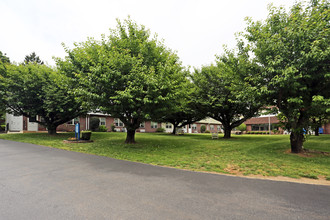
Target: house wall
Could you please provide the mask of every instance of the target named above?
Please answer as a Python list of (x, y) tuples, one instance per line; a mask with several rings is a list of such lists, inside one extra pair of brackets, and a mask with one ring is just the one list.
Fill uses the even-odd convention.
[[(254, 117), (244, 122), (244, 125), (245, 123), (247, 127), (246, 131), (252, 131), (252, 125), (257, 124), (278, 124), (279, 122), (279, 121), (276, 116), (272, 116), (268, 117)], [(280, 133), (283, 133), (283, 129), (281, 128), (279, 128)]]
[[(157, 128), (155, 128), (151, 128), (151, 121), (146, 121), (145, 124), (145, 129), (144, 127), (146, 133), (147, 132), (156, 132), (156, 131), (158, 127), (159, 129), (161, 127), (161, 123), (157, 123)], [(142, 127), (141, 129), (143, 129)]]
[[(218, 127), (216, 126), (221, 126), (221, 124), (219, 123), (203, 123), (195, 122), (197, 123), (193, 123), (197, 125), (197, 129), (192, 129), (192, 133), (201, 133), (201, 128), (203, 124), (206, 128), (206, 130), (211, 131), (209, 132), (223, 132), (221, 127), (220, 130), (221, 131), (218, 131)], [(213, 129), (210, 128), (212, 128), (211, 124), (212, 126), (213, 124)]]
[(323, 127), (322, 125), (323, 131), (323, 133), (326, 134), (330, 134), (330, 123), (325, 124)]

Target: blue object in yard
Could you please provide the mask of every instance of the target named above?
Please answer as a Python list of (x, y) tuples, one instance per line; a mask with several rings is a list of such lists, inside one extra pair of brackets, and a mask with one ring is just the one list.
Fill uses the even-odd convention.
[(76, 123), (75, 126), (75, 138), (78, 140), (80, 140), (80, 123)]
[(322, 127), (320, 127), (319, 130), (319, 134), (323, 134), (324, 132)]

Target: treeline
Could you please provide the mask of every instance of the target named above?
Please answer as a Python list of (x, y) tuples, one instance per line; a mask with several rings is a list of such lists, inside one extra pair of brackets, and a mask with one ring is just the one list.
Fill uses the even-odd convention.
[(39, 115), (43, 119), (37, 122), (47, 127), (50, 134), (54, 134), (58, 125), (89, 111), (98, 109), (119, 119), (124, 123), (127, 130), (126, 143), (135, 143), (135, 131), (143, 121), (149, 120), (172, 123), (175, 129), (210, 116), (221, 122), (224, 127), (225, 138), (230, 138), (231, 130), (257, 114), (264, 106), (273, 106), (273, 111), (278, 111), (283, 127), (291, 132), (290, 139), (292, 152), (297, 153), (303, 151), (304, 133), (311, 126), (315, 128), (329, 119), (330, 105), (330, 76), (329, 72), (330, 48), (330, 14), (328, 1), (311, 1), (305, 5), (301, 2), (295, 3), (288, 12), (282, 8), (270, 7), (268, 18), (264, 21), (254, 21), (248, 18), (246, 30), (237, 37), (237, 47), (231, 50), (225, 48), (225, 53), (217, 57), (214, 64), (190, 71), (182, 65), (177, 54), (168, 48), (142, 25), (137, 24), (129, 18), (123, 21), (117, 21), (117, 27), (99, 41), (91, 38), (84, 42), (74, 44), (72, 49), (63, 44), (67, 55), (64, 59), (56, 58), (56, 68), (45, 65), (35, 53), (28, 56), (22, 64), (12, 64), (7, 56), (1, 53), (0, 72), (0, 90), (2, 106), (6, 106), (9, 111), (29, 117)]

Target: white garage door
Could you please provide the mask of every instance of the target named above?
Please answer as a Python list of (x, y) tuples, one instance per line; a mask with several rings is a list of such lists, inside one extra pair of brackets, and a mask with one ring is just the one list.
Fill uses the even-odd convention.
[(9, 130), (12, 131), (22, 131), (23, 129), (23, 116), (16, 116), (9, 114), (8, 115)]

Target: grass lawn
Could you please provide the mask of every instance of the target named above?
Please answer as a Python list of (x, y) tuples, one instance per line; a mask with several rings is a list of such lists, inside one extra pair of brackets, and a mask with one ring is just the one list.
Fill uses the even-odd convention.
[[(53, 147), (67, 150), (80, 152), (145, 163), (198, 171), (204, 171), (233, 174), (275, 176), (284, 176), (297, 178), (304, 177), (315, 179), (322, 177), (330, 181), (330, 153), (310, 153), (298, 155), (289, 153), (290, 148), (288, 135), (233, 135), (233, 139), (227, 140), (221, 138), (217, 140), (212, 140), (210, 134), (186, 134), (182, 136), (175, 136), (162, 133), (137, 133), (136, 138), (137, 144), (133, 145), (127, 145), (123, 143), (127, 133), (93, 133), (92, 136), (93, 143), (69, 144), (62, 142), (66, 139), (75, 135), (72, 133), (64, 133), (53, 136), (43, 133), (9, 134), (0, 134), (0, 139), (4, 139), (30, 143)], [(325, 152), (330, 152), (330, 135), (322, 135), (318, 137), (309, 136), (304, 145), (306, 149)]]

